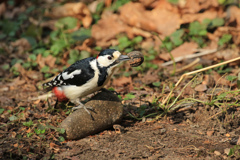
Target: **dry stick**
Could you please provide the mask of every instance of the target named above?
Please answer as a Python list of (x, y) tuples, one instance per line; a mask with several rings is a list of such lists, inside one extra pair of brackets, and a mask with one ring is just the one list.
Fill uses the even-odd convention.
[(174, 90), (176, 89), (179, 84), (186, 76), (190, 75), (204, 71), (217, 67), (223, 65), (239, 60), (240, 60), (240, 57), (236, 58), (235, 58), (231, 60), (230, 60), (217, 64), (207, 67), (194, 71), (183, 74), (178, 81), (173, 89), (163, 101), (162, 104), (163, 105), (165, 104), (171, 95)]
[[(176, 63), (177, 62), (184, 60), (182, 59), (187, 59), (194, 58), (206, 55), (213, 53), (214, 53), (218, 50), (217, 49), (213, 49), (211, 50), (206, 50), (201, 52), (197, 54), (193, 54), (179, 57), (177, 57), (174, 59)], [(160, 65), (163, 66), (167, 66), (173, 64), (173, 61), (170, 61), (166, 62)]]
[(197, 64), (200, 60), (200, 58), (195, 59), (194, 61), (187, 65), (181, 68), (176, 70), (176, 72), (180, 72), (185, 70), (191, 67), (192, 67)]
[(51, 93), (47, 93), (45, 94), (37, 97), (29, 98), (28, 100), (32, 101), (37, 100), (43, 100), (51, 97), (54, 95)]

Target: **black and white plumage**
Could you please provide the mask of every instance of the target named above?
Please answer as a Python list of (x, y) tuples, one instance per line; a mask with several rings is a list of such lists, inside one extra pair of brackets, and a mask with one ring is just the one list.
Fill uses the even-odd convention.
[(84, 97), (101, 89), (109, 80), (118, 64), (123, 61), (129, 60), (129, 57), (126, 55), (122, 55), (119, 51), (112, 49), (107, 49), (100, 52), (97, 58), (90, 57), (82, 60), (77, 61), (68, 68), (58, 75), (51, 81), (43, 84), (43, 86), (49, 88), (47, 89), (52, 89), (58, 100), (59, 101), (69, 100), (73, 103), (77, 104), (79, 106), (72, 108), (74, 109), (83, 108), (90, 114), (86, 107), (80, 102), (80, 98)]

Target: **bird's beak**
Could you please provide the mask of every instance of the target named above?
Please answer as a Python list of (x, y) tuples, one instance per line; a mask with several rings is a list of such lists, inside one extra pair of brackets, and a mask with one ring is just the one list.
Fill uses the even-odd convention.
[(130, 60), (129, 56), (125, 55), (120, 55), (120, 56), (117, 60), (118, 63), (125, 61)]

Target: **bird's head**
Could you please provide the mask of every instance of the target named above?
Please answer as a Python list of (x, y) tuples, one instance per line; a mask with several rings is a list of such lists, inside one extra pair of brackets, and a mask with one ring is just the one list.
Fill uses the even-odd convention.
[(126, 55), (120, 55), (122, 54), (118, 51), (114, 49), (107, 49), (102, 51), (101, 51), (97, 57), (97, 62), (98, 62), (100, 67), (113, 67), (120, 63), (121, 62), (126, 61), (131, 59)]

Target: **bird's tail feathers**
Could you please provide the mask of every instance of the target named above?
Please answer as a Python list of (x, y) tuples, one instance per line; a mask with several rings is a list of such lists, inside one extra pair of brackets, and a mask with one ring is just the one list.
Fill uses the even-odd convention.
[(43, 83), (42, 85), (44, 89), (45, 92), (51, 91), (53, 88), (54, 87), (51, 82), (46, 82), (48, 83)]

